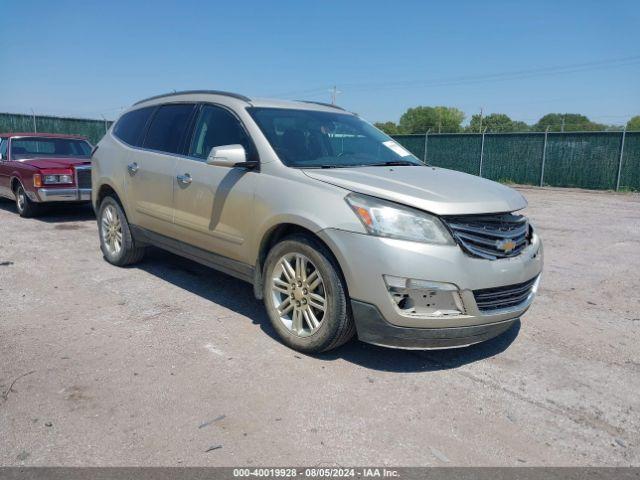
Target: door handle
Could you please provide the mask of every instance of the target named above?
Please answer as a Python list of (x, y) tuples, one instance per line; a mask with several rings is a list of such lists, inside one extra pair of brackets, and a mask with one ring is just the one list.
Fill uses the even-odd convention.
[(192, 178), (189, 173), (186, 173), (182, 175), (177, 175), (177, 177), (176, 177), (179, 183), (183, 185), (188, 185), (192, 183)]
[(135, 161), (127, 166), (127, 169), (130, 175), (132, 175), (132, 176), (136, 174), (139, 168), (138, 164)]

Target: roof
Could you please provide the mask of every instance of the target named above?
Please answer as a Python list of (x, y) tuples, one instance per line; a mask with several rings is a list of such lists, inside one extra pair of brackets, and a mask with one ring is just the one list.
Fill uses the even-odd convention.
[(336, 112), (337, 111), (347, 113), (343, 108), (338, 106), (321, 102), (298, 100), (293, 101), (276, 99), (263, 98), (251, 99), (251, 105), (256, 107), (275, 108), (293, 109), (312, 110)]
[(0, 137), (4, 138), (13, 137), (37, 137), (56, 138), (60, 138), (79, 139), (88, 140), (85, 136), (74, 134), (59, 134), (55, 133), (35, 132), (3, 132), (5, 133), (0, 133)]
[(248, 106), (277, 108), (298, 109), (324, 111), (337, 112), (335, 110), (344, 111), (344, 109), (336, 105), (312, 101), (292, 101), (275, 99), (257, 98), (250, 98), (243, 95), (231, 92), (212, 90), (189, 90), (158, 95), (141, 100), (135, 103), (134, 107), (148, 102), (152, 105), (160, 103), (160, 100), (193, 101), (197, 101), (203, 97), (223, 97), (226, 101)]

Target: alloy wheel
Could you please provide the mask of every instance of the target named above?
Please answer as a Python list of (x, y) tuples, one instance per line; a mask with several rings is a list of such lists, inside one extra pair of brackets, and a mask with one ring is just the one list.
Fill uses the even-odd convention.
[(122, 241), (123, 237), (122, 230), (122, 226), (117, 211), (113, 205), (108, 205), (103, 211), (101, 223), (101, 231), (103, 242), (106, 248), (111, 255), (119, 255), (122, 249)]
[(327, 295), (324, 282), (317, 268), (309, 258), (299, 253), (289, 253), (280, 258), (274, 269), (271, 281), (271, 287), (273, 304), (282, 323), (291, 333), (301, 337), (305, 337), (313, 334), (321, 327), (327, 306)]

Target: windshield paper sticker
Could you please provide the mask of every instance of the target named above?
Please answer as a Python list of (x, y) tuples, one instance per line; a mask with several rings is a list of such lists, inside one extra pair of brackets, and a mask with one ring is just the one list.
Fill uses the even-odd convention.
[(384, 145), (391, 150), (402, 157), (410, 156), (412, 154), (411, 153), (399, 144), (396, 142), (392, 140), (384, 142), (383, 141), (383, 146)]

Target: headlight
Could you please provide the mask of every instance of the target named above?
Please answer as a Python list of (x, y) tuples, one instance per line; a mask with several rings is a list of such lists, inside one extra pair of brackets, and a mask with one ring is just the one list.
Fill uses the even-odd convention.
[(395, 238), (433, 244), (446, 245), (454, 244), (452, 237), (437, 217), (415, 209), (372, 197), (351, 193), (345, 199), (356, 214), (369, 234), (384, 237)]
[(58, 174), (48, 174), (42, 176), (43, 182), (45, 184), (69, 184), (73, 183), (73, 176), (68, 174), (56, 175)]

